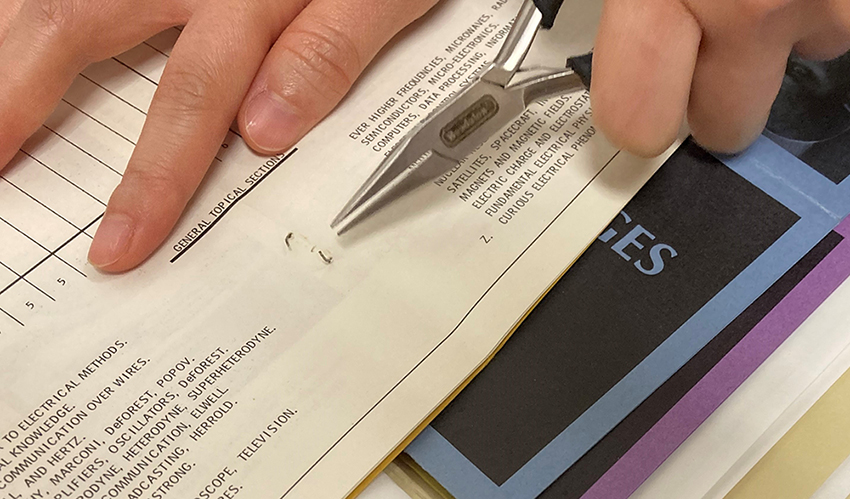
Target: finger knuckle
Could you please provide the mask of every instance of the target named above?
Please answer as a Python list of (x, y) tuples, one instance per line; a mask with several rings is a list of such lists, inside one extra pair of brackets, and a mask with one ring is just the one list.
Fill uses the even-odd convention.
[(191, 195), (178, 180), (170, 170), (163, 166), (148, 163), (143, 165), (135, 164), (136, 168), (131, 168), (126, 171), (121, 186), (136, 193), (138, 199), (149, 200), (158, 206), (150, 207), (140, 206), (141, 211), (150, 212), (154, 209), (163, 209), (172, 210), (179, 209)]
[(309, 24), (298, 28), (293, 32), (287, 49), (294, 57), (294, 69), (305, 82), (315, 88), (322, 96), (332, 98), (341, 98), (351, 86), (362, 68), (363, 61), (355, 43), (348, 34), (330, 24), (314, 21)]
[(215, 93), (216, 83), (226, 76), (216, 69), (216, 64), (201, 56), (188, 60), (184, 59), (181, 64), (169, 68), (157, 92), (159, 111), (175, 117), (189, 117), (211, 111), (221, 104)]
[(34, 24), (37, 30), (48, 36), (63, 35), (72, 31), (81, 24), (81, 17), (83, 17), (83, 7), (78, 0), (38, 0), (32, 4), (33, 7), (30, 18)]

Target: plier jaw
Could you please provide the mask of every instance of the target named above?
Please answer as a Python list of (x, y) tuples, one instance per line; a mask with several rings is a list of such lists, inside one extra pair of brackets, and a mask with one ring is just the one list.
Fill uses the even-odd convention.
[(540, 29), (550, 27), (563, 0), (525, 0), (511, 30), (494, 62), (468, 87), (432, 112), (402, 140), (356, 193), (332, 222), (331, 226), (341, 235), (391, 201), (445, 173), (456, 166), (525, 110), (531, 103), (553, 96), (572, 92), (584, 88), (583, 79), (572, 69), (522, 69), (522, 65)]

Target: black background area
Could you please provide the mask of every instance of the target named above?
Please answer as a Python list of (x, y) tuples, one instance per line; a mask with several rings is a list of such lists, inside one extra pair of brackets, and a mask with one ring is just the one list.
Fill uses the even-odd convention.
[(804, 162), (836, 184), (840, 183), (850, 175), (850, 130), (837, 137), (814, 144), (805, 151), (797, 156)]
[(850, 175), (850, 51), (837, 58), (829, 61), (805, 60), (794, 54), (789, 58), (781, 88), (772, 108), (764, 134), (837, 185)]
[[(593, 404), (798, 220), (797, 216), (689, 141), (675, 154), (625, 208), (634, 221), (626, 225), (620, 215), (612, 226), (619, 234), (607, 243), (596, 241), (531, 314), (492, 362), (432, 424), (436, 429), (496, 484), (503, 483)], [(639, 259), (649, 267), (648, 250), (655, 243), (669, 243), (679, 254), (667, 263), (666, 269), (656, 276), (643, 275), (633, 264)], [(646, 249), (626, 248), (633, 260), (627, 262), (610, 247), (639, 223), (658, 239), (640, 238)]]
[(578, 499), (648, 431), (701, 379), (736, 345), (809, 273), (844, 239), (841, 235), (831, 232), (738, 317), (673, 376), (562, 475), (540, 495), (538, 499)]

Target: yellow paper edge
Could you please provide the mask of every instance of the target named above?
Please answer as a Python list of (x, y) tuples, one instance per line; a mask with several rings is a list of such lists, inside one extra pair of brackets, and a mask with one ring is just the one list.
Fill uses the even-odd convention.
[[(465, 380), (417, 427), (404, 439), (400, 445), (393, 450), (349, 495), (346, 499), (353, 499), (363, 492), (374, 479), (397, 457), (401, 454), (404, 450), (457, 396), (492, 360), (519, 327), (543, 299), (575, 263), (581, 255), (574, 259), (536, 300), (531, 305), (510, 330), (492, 352), (473, 372), (469, 377)], [(582, 254), (590, 247), (595, 238), (585, 248)], [(447, 499), (451, 499), (450, 495)]]

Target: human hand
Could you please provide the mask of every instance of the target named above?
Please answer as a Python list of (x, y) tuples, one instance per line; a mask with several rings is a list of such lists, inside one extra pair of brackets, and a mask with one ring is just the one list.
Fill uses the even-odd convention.
[(644, 156), (658, 155), (673, 142), (685, 117), (695, 139), (708, 149), (719, 152), (735, 152), (743, 149), (756, 139), (763, 129), (782, 82), (787, 59), (792, 50), (805, 57), (823, 59), (835, 58), (850, 49), (850, 0), (606, 0), (595, 49), (592, 88), (595, 121), (617, 145)]
[(335, 107), (367, 64), (393, 35), (431, 8), (438, 0), (1, 0), (0, 13), (0, 169), (11, 161), (25, 140), (33, 134), (49, 116), (78, 73), (88, 65), (123, 52), (171, 26), (186, 25), (162, 77), (139, 140), (123, 178), (113, 194), (90, 249), (89, 260), (105, 271), (125, 271), (144, 261), (168, 235), (211, 164), (235, 116), (249, 146), (268, 155), (286, 150)]

